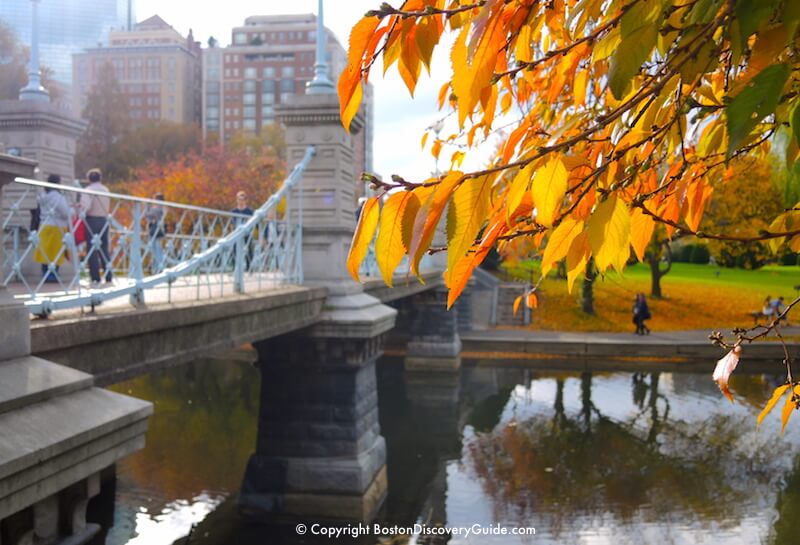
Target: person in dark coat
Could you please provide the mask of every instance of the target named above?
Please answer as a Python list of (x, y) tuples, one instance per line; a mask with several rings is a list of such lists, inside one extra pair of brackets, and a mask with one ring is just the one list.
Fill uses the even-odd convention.
[(645, 325), (645, 321), (651, 318), (651, 314), (648, 307), (644, 293), (637, 293), (635, 301), (632, 309), (633, 315), (633, 322), (636, 326), (636, 331), (634, 332), (638, 335), (650, 334), (650, 329)]

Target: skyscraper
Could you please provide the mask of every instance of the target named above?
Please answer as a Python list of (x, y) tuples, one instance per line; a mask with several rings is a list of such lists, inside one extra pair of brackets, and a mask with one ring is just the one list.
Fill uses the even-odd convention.
[[(54, 71), (54, 78), (61, 83), (72, 84), (72, 55), (86, 48), (106, 44), (110, 30), (122, 30), (131, 29), (135, 20), (135, 0), (39, 0), (40, 34), (40, 51), (42, 64)], [(1, 0), (0, 5), (0, 19), (11, 27), (23, 43), (31, 43), (31, 11), (30, 0)]]

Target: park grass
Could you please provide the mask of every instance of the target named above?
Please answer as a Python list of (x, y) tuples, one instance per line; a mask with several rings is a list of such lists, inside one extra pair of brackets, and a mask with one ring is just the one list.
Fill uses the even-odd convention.
[[(769, 266), (758, 270), (728, 269), (705, 265), (675, 263), (670, 273), (662, 278), (663, 299), (657, 300), (647, 297), (653, 318), (647, 323), (655, 331), (669, 331), (699, 329), (729, 330), (734, 327), (747, 327), (754, 323), (749, 313), (761, 309), (766, 296), (776, 297), (782, 294), (789, 303), (797, 293), (793, 287), (800, 284), (800, 267)], [(533, 310), (531, 328), (542, 330), (590, 332), (624, 332), (633, 330), (631, 310), (635, 294), (640, 291), (648, 295), (650, 291), (650, 271), (646, 266), (638, 264), (625, 269), (623, 274), (612, 272), (597, 278), (594, 288), (596, 314), (592, 317), (583, 313), (579, 303), (580, 283), (576, 282), (572, 294), (568, 294), (566, 280), (557, 279), (552, 272), (539, 287), (539, 307)], [(523, 280), (538, 278), (539, 262), (531, 261), (504, 269), (510, 276)]]

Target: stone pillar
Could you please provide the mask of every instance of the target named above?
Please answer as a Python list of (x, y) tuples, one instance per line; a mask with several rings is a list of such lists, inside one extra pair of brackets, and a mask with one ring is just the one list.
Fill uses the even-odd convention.
[(446, 306), (447, 296), (447, 288), (440, 287), (415, 295), (412, 301), (411, 331), (406, 351), (405, 368), (409, 371), (439, 371), (452, 372), (460, 369), (461, 359), (461, 341), (458, 331), (458, 312), (455, 306), (448, 311)]
[(282, 515), (334, 518), (363, 521), (371, 521), (382, 504), (387, 490), (385, 462), (386, 446), (379, 429), (375, 362), (380, 354), (381, 336), (365, 339), (310, 338), (300, 332), (257, 343), (262, 380), (258, 441), (255, 455), (250, 459), (240, 501), (244, 509)]
[[(357, 174), (353, 160), (354, 138), (341, 127), (337, 97), (333, 94), (296, 95), (276, 111), (279, 119), (285, 126), (289, 167), (300, 161), (308, 145), (315, 145), (316, 154), (288, 203), (292, 209), (302, 203), (303, 233), (303, 257), (305, 284), (324, 287), (329, 291), (319, 322), (308, 330), (257, 343), (262, 380), (262, 390), (257, 448), (248, 465), (240, 496), (240, 505), (245, 514), (266, 514), (273, 519), (325, 517), (369, 522), (387, 497), (385, 444), (378, 425), (375, 362), (380, 355), (384, 333), (393, 328), (396, 312), (368, 294), (348, 276), (345, 264), (355, 225), (355, 187)], [(352, 124), (355, 133), (364, 125), (360, 114)]]
[[(30, 354), (30, 320), (28, 310), (20, 303), (16, 302), (0, 281), (0, 324), (4, 324), (0, 329), (0, 362), (14, 358)], [(11, 182), (16, 177), (33, 177), (35, 162), (11, 156), (0, 154), (0, 202), (3, 202), (4, 186)], [(3, 244), (0, 242), (0, 272), (5, 261)]]

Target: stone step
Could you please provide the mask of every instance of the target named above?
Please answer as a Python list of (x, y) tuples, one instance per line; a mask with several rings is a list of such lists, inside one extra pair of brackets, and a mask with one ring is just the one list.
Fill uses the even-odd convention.
[(148, 417), (152, 414), (153, 407), (150, 403), (95, 387), (90, 387), (0, 414), (0, 429), (3, 437), (13, 438), (13, 441), (0, 441), (0, 520), (75, 483), (114, 464), (117, 460), (143, 447)]
[(91, 375), (32, 356), (27, 356), (0, 362), (0, 415), (20, 408), (91, 387), (94, 379)]

